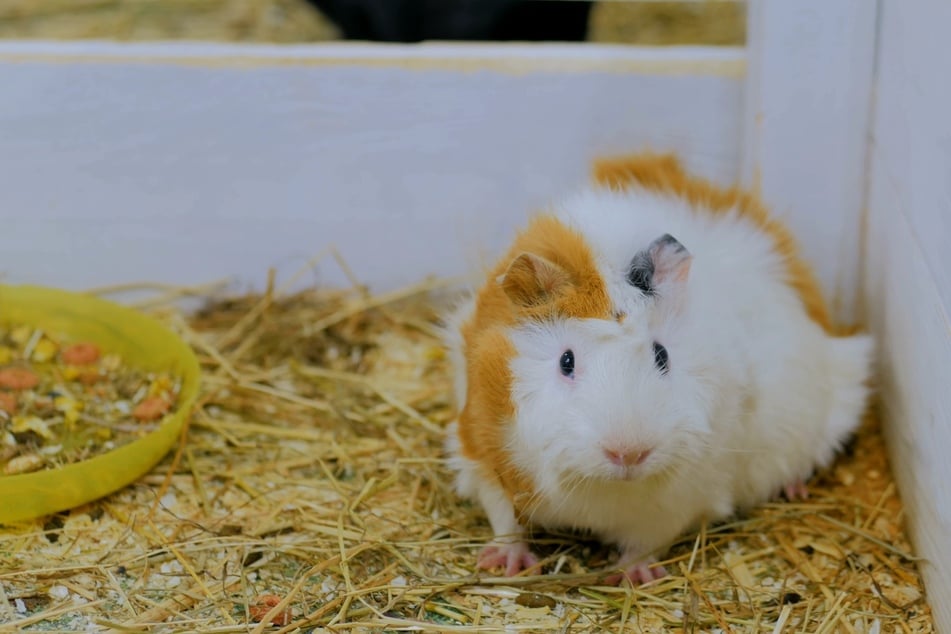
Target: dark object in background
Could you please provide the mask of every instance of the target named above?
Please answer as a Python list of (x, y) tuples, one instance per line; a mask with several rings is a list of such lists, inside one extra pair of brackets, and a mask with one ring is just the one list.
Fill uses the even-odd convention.
[(387, 42), (415, 43), (427, 40), (538, 41), (582, 41), (586, 39), (592, 1), (570, 0), (306, 0), (340, 28), (345, 39)]

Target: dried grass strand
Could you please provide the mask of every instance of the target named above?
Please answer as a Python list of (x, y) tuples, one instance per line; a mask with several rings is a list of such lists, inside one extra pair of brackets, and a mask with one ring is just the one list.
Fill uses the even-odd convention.
[[(103, 501), (68, 514), (61, 526), (25, 525), (0, 534), (0, 586), (8, 601), (44, 595), (49, 584), (60, 584), (75, 596), (102, 602), (61, 614), (58, 603), (30, 604), (30, 616), (47, 629), (85, 629), (95, 622), (114, 631), (177, 630), (212, 632), (289, 632), (306, 628), (346, 631), (369, 627), (431, 631), (698, 631), (862, 631), (862, 622), (894, 625), (915, 634), (934, 631), (918, 572), (901, 525), (902, 511), (876, 427), (864, 427), (854, 451), (813, 483), (813, 498), (803, 504), (774, 503), (684, 537), (662, 562), (672, 574), (645, 587), (601, 587), (606, 554), (600, 547), (562, 535), (542, 536), (537, 543), (542, 568), (513, 578), (475, 569), (476, 552), (492, 535), (481, 511), (458, 500), (442, 452), (442, 429), (452, 416), (449, 379), (437, 332), (440, 284), (424, 284), (374, 296), (357, 284), (351, 289), (313, 289), (283, 296), (271, 271), (264, 295), (219, 297), (188, 316), (177, 306), (154, 307), (155, 315), (192, 340), (204, 366), (202, 398), (193, 415), (187, 441), (135, 485)], [(250, 607), (259, 595), (276, 595), (279, 604), (264, 615)], [(522, 605), (525, 596), (547, 596), (556, 608)], [(274, 627), (267, 621), (288, 609), (290, 622)], [(875, 470), (877, 478), (845, 477)]]

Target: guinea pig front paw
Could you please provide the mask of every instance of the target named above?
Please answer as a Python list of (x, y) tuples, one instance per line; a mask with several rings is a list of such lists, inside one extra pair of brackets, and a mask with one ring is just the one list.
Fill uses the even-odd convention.
[(482, 569), (490, 569), (498, 567), (505, 567), (505, 576), (513, 576), (522, 571), (537, 565), (539, 561), (537, 556), (533, 553), (525, 542), (498, 543), (494, 542), (484, 547), (478, 557), (478, 567)]
[(651, 557), (626, 566), (622, 572), (609, 575), (605, 579), (605, 584), (610, 585), (619, 585), (625, 578), (629, 580), (632, 585), (638, 585), (645, 584), (664, 577), (668, 574), (664, 566), (654, 565), (657, 561), (656, 557)]

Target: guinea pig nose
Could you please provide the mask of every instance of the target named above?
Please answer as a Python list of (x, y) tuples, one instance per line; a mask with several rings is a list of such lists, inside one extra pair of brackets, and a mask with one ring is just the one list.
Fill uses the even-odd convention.
[(642, 464), (650, 454), (652, 450), (638, 447), (623, 447), (619, 448), (604, 448), (604, 453), (610, 462), (619, 466), (629, 466)]

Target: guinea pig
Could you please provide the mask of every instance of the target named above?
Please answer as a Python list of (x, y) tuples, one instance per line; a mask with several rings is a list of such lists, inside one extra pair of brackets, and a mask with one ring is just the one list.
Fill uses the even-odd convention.
[(606, 582), (646, 583), (667, 573), (657, 562), (677, 539), (706, 521), (716, 522), (785, 493), (790, 498), (807, 495), (804, 483), (818, 467), (826, 467), (857, 427), (867, 403), (874, 348), (870, 336), (836, 331), (814, 273), (801, 257), (790, 231), (770, 214), (754, 194), (737, 188), (725, 189), (687, 173), (674, 155), (641, 154), (596, 162), (593, 183), (533, 217), (477, 289), (460, 302), (445, 318), (446, 345), (453, 370), (457, 416), (447, 428), (446, 449), (458, 493), (481, 504), (495, 537), (479, 554), (479, 568), (502, 568), (510, 576), (539, 563), (527, 542), (530, 528), (582, 530), (620, 548), (620, 556)]

